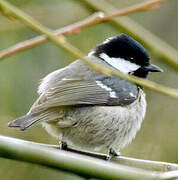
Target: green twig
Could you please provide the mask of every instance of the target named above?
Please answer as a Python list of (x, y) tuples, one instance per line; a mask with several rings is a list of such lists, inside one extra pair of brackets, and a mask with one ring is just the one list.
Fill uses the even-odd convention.
[(177, 89), (169, 88), (154, 82), (149, 80), (145, 79), (138, 78), (134, 76), (126, 75), (112, 68), (106, 67), (102, 65), (98, 65), (97, 63), (94, 63), (88, 60), (85, 60), (89, 65), (93, 69), (97, 71), (99, 71), (107, 75), (115, 75), (123, 78), (130, 81), (147, 88), (170, 96), (176, 98), (178, 98), (178, 91)]
[[(0, 51), (0, 60), (6, 59), (5, 58), (17, 53), (28, 49), (39, 45), (42, 43), (46, 42), (48, 39), (49, 38), (45, 35), (40, 35), (33, 38), (26, 40), (22, 42), (20, 42), (6, 49)], [(103, 13), (101, 12), (97, 12), (88, 17), (83, 20), (80, 21), (73, 24), (71, 24), (62, 28), (60, 28), (54, 31), (54, 34), (57, 36), (72, 34), (73, 34), (79, 31), (83, 28), (92, 24), (103, 16)]]
[(139, 85), (143, 86), (156, 91), (170, 96), (176, 98), (178, 98), (178, 90), (170, 88), (165, 87), (154, 82), (148, 80), (142, 79), (132, 76), (125, 75), (120, 72), (110, 68), (94, 63), (87, 59), (81, 51), (70, 44), (66, 41), (64, 36), (60, 36), (60, 38), (59, 38), (56, 36), (54, 34), (51, 30), (45, 27), (31, 17), (26, 14), (14, 6), (7, 2), (3, 0), (0, 0), (0, 7), (3, 7), (4, 9), (8, 9), (11, 13), (25, 23), (30, 27), (36, 31), (40, 33), (44, 34), (52, 41), (60, 47), (61, 47), (72, 54), (74, 56), (77, 58), (81, 58), (89, 65), (94, 69), (108, 75), (115, 75), (123, 78), (138, 84)]
[(28, 162), (39, 164), (47, 167), (74, 173), (82, 176), (90, 178), (109, 179), (113, 179), (118, 180), (122, 179), (143, 180), (163, 180), (177, 178), (178, 176), (178, 171), (162, 172), (158, 172), (145, 170), (131, 167), (102, 160), (86, 156), (63, 151), (41, 146), (37, 144), (31, 142), (25, 141), (19, 139), (11, 138), (3, 136), (0, 136), (0, 157), (11, 159)]
[[(59, 36), (63, 34), (73, 34), (80, 31), (83, 28), (92, 25), (100, 23), (106, 21), (110, 20), (115, 17), (121, 16), (136, 12), (149, 10), (152, 9), (157, 8), (159, 3), (163, 1), (164, 0), (151, 0), (131, 6), (117, 11), (106, 15), (102, 12), (97, 12), (83, 20), (73, 24), (67, 26), (56, 30), (54, 33)], [(41, 35), (41, 36), (36, 37), (16, 44), (4, 50), (0, 51), (0, 58), (1, 60), (5, 58), (18, 52), (26, 50), (26, 49), (34, 47), (48, 40), (46, 36), (45, 35)], [(10, 14), (8, 9), (2, 8), (3, 9), (3, 13), (5, 11), (9, 12), (4, 14), (5, 15), (9, 17), (10, 17)]]
[[(174, 170), (178, 170), (178, 164), (164, 162), (156, 161), (146, 160), (133, 158), (121, 156), (116, 156), (118, 157), (112, 157), (111, 161), (118, 163), (122, 165), (125, 165), (133, 167), (140, 168), (148, 170), (165, 172)], [(75, 153), (80, 154), (86, 155), (92, 157), (105, 160), (108, 158), (108, 155), (101, 153), (94, 152), (83, 150), (72, 150), (73, 153), (75, 151)], [(28, 141), (28, 144), (37, 145), (45, 147), (59, 149), (59, 145), (45, 144), (37, 143)], [(23, 142), (27, 143), (27, 141), (25, 141)]]
[(4, 8), (2, 9), (7, 9), (8, 11), (9, 12), (17, 18), (29, 26), (36, 31), (40, 33), (45, 34), (48, 38), (49, 39), (54, 42), (54, 43), (60, 47), (61, 47), (67, 51), (72, 53), (76, 58), (82, 57), (85, 55), (76, 48), (70, 44), (65, 41), (65, 37), (61, 35), (62, 36), (58, 37), (55, 36), (53, 31), (46, 27), (41, 24), (30, 16), (25, 13), (14, 6), (12, 5), (8, 2), (4, 0), (0, 0), (0, 7)]

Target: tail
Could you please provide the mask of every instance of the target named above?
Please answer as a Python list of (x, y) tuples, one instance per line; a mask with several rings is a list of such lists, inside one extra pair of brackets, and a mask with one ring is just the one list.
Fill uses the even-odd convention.
[(38, 117), (38, 113), (34, 113), (32, 114), (28, 114), (19, 118), (16, 119), (11, 122), (8, 123), (8, 127), (13, 127), (18, 128), (22, 131), (23, 131), (30, 127), (35, 123), (39, 122), (40, 118), (41, 119), (39, 115)]

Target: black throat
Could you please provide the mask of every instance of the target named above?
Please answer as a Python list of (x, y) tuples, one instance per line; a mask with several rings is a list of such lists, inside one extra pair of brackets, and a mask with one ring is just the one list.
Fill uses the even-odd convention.
[(137, 77), (143, 78), (147, 78), (149, 72), (147, 72), (149, 71), (144, 68), (142, 67), (137, 70), (129, 74), (136, 76)]

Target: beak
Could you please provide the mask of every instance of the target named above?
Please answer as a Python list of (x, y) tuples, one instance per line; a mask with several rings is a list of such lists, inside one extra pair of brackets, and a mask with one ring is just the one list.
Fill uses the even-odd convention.
[(150, 64), (144, 67), (147, 71), (154, 72), (163, 72), (163, 70), (157, 66), (152, 64)]

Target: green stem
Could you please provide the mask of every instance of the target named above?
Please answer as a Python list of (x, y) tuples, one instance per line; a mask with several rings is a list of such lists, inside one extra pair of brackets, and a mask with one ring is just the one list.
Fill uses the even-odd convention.
[(155, 172), (131, 167), (101, 160), (94, 158), (72, 153), (41, 146), (25, 141), (19, 139), (11, 138), (3, 136), (0, 136), (0, 156), (4, 158), (12, 159), (22, 161), (33, 163), (56, 169), (74, 173), (82, 176), (91, 178), (108, 179), (113, 179), (118, 180), (122, 179), (143, 180), (141, 179), (148, 180), (155, 180), (168, 179), (173, 176), (178, 177), (177, 171), (172, 171), (175, 173), (167, 172)]
[[(44, 34), (43, 34), (30, 39), (26, 40), (22, 42), (20, 42), (6, 49), (0, 51), (0, 60), (6, 59), (5, 58), (17, 53), (28, 49), (39, 45), (42, 43), (46, 42), (48, 39), (46, 35)], [(77, 29), (81, 29), (92, 24), (94, 24), (92, 23), (99, 20), (103, 13), (101, 12), (97, 12), (88, 17), (83, 20), (77, 22), (58, 29), (54, 31), (53, 31), (55, 35), (61, 37), (59, 36), (64, 35), (73, 34), (73, 30), (74, 31)]]
[[(140, 168), (147, 170), (151, 170), (165, 172), (169, 171), (178, 170), (178, 164), (164, 162), (156, 161), (146, 160), (133, 158), (121, 156), (117, 156), (119, 157), (114, 157), (110, 160), (116, 163), (118, 163), (122, 165), (125, 165), (133, 167)], [(81, 150), (75, 150), (76, 153), (79, 154), (85, 155), (96, 158), (102, 159), (104, 160), (108, 158), (108, 155), (106, 154), (94, 152)], [(29, 145), (30, 143), (33, 145), (37, 145), (45, 147), (59, 149), (59, 145), (45, 144), (37, 143), (28, 141)], [(27, 142), (26, 140), (25, 143)]]
[(72, 53), (76, 58), (79, 58), (84, 56), (85, 55), (76, 48), (70, 44), (65, 41), (65, 37), (61, 35), (61, 37), (59, 37), (55, 36), (53, 31), (46, 27), (41, 24), (30, 16), (25, 13), (17, 8), (6, 1), (5, 0), (1, 0), (0, 3), (0, 7), (1, 7), (8, 10), (9, 11), (16, 17), (23, 22), (29, 26), (36, 31), (40, 33), (44, 34), (52, 41), (57, 45), (67, 51)]
[[(163, 1), (164, 0), (150, 0), (148, 1), (147, 1), (128, 7), (106, 15), (105, 16), (103, 12), (98, 12), (93, 14), (85, 19), (76, 23), (66, 26), (55, 31), (54, 30), (54, 34), (59, 36), (63, 34), (72, 34), (76, 31), (74, 30), (79, 30), (87, 26), (88, 26), (100, 23), (106, 21), (110, 20), (115, 17), (126, 15), (130, 14), (131, 13), (142, 11), (149, 10), (158, 6), (155, 6)], [(38, 45), (48, 40), (46, 36), (44, 35), (43, 35), (27, 40), (23, 42), (21, 42), (4, 50), (0, 51), (0, 58), (1, 60), (4, 58), (21, 51)], [(3, 8), (3, 12), (6, 11), (8, 12), (8, 10)], [(8, 14), (9, 13), (5, 13), (6, 17)]]
[(178, 98), (178, 90), (176, 89), (171, 88), (167, 87), (164, 86), (149, 80), (145, 79), (138, 78), (134, 76), (126, 75), (112, 68), (106, 67), (104, 65), (100, 65), (96, 63), (90, 61), (86, 59), (85, 62), (93, 69), (97, 71), (99, 71), (107, 75), (113, 75), (118, 76), (130, 81), (147, 88), (170, 96), (176, 98)]

